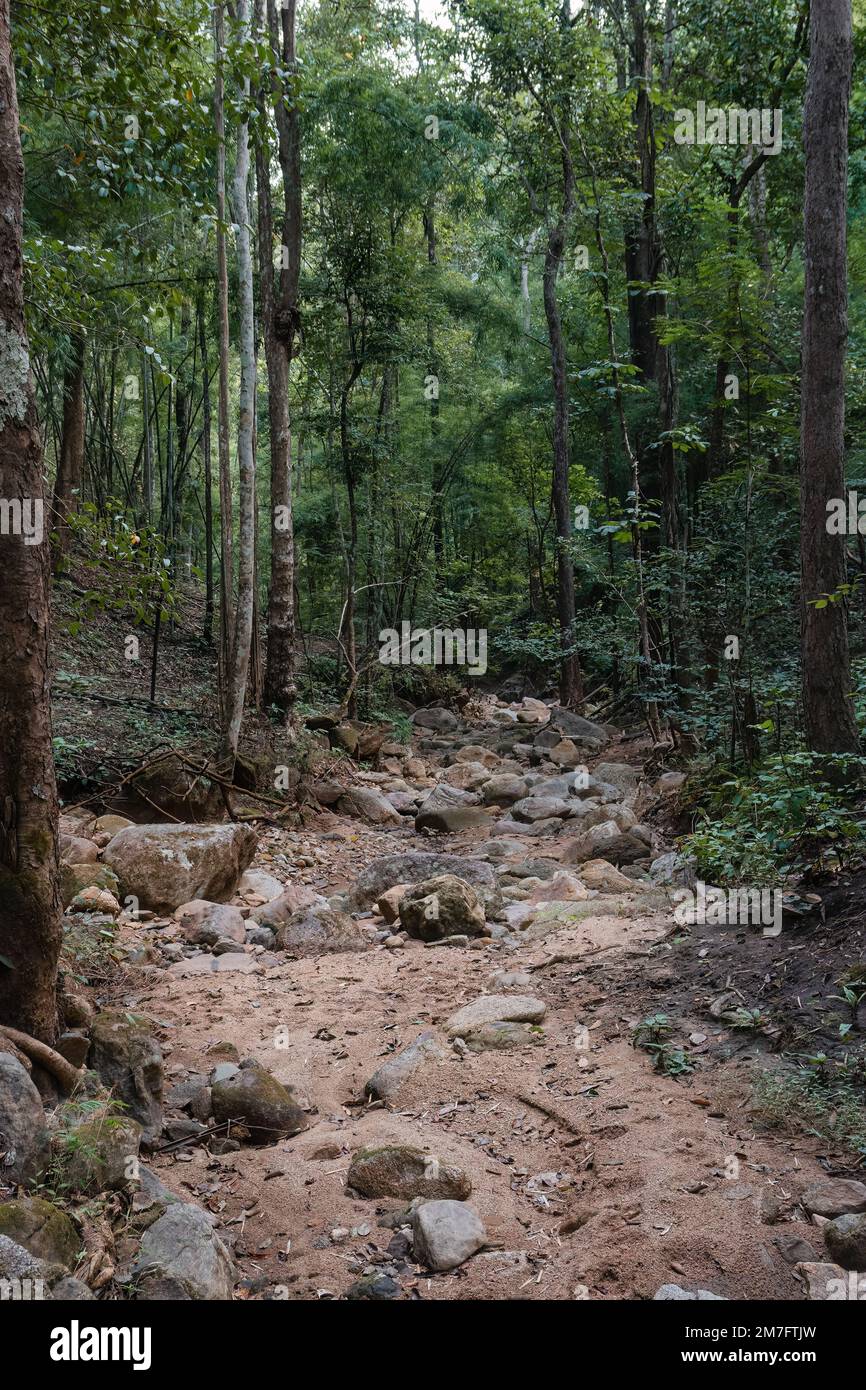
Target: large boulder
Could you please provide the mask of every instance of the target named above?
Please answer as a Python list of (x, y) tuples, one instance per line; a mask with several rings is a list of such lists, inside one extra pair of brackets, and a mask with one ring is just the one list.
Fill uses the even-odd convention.
[(11, 1053), (0, 1050), (0, 1156), (0, 1174), (6, 1183), (30, 1182), (42, 1171), (48, 1158), (49, 1144), (45, 1114), (39, 1092), (27, 1071)]
[(183, 1300), (226, 1301), (231, 1300), (236, 1274), (234, 1262), (226, 1247), (214, 1231), (211, 1218), (199, 1208), (191, 1204), (180, 1203), (170, 1206), (162, 1216), (145, 1231), (133, 1269), (139, 1296), (148, 1299), (158, 1289), (161, 1297)]
[(230, 824), (193, 825), (192, 824), (130, 826), (116, 834), (104, 851), (104, 863), (118, 876), (123, 896), (136, 896), (140, 906), (158, 912), (170, 912), (193, 899), (223, 902), (232, 897), (242, 875), (253, 859), (257, 843), (256, 831), (248, 825)]
[[(124, 787), (122, 809), (129, 809), (133, 815), (152, 815), (154, 810), (184, 822), (206, 822), (219, 815), (223, 805), (220, 787), (203, 774), (188, 766), (176, 754), (169, 754), (141, 769)], [(187, 897), (197, 896), (191, 893)]]
[(454, 935), (479, 935), (485, 927), (485, 915), (482, 902), (472, 886), (454, 875), (447, 874), (434, 877), (406, 890), (399, 904), (400, 922), (411, 938), (431, 941)]
[(453, 874), (476, 888), (488, 911), (499, 906), (501, 898), (492, 866), (479, 859), (465, 858), (454, 854), (410, 853), (383, 856), (374, 860), (359, 874), (349, 897), (349, 910), (363, 910), (376, 902), (386, 890), (398, 884), (415, 884), (440, 874)]
[(347, 1185), (368, 1198), (392, 1197), (410, 1201), (415, 1198), (461, 1200), (471, 1193), (471, 1181), (463, 1170), (419, 1149), (403, 1145), (386, 1146), (360, 1150), (353, 1158), (347, 1177)]
[(89, 1064), (115, 1098), (123, 1102), (129, 1114), (142, 1125), (144, 1142), (151, 1142), (158, 1136), (162, 1123), (163, 1079), (163, 1063), (162, 1052), (145, 1019), (122, 1010), (105, 1010), (97, 1016), (92, 1025)]
[(301, 909), (276, 929), (276, 945), (299, 958), (346, 952), (357, 952), (367, 949), (368, 942), (348, 915), (331, 907), (328, 902), (324, 901)]
[(213, 1082), (211, 1089), (211, 1105), (214, 1118), (218, 1122), (235, 1121), (246, 1126), (254, 1143), (271, 1145), (281, 1139), (295, 1135), (307, 1128), (306, 1116), (287, 1088), (267, 1071), (256, 1065), (246, 1065), (229, 1071), (228, 1075)]

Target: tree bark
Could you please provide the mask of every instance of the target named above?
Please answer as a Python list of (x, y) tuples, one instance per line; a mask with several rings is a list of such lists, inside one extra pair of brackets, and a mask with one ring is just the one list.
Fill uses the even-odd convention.
[[(283, 184), (283, 241), (278, 303), (273, 268), (273, 233), (267, 137), (264, 133), (258, 152), (260, 271), (263, 334), (269, 385), (271, 538), (271, 567), (268, 597), (267, 648), (263, 701), (286, 721), (290, 716), (297, 696), (294, 674), (295, 620), (294, 609), (294, 573), (295, 569), (289, 383), (295, 336), (299, 325), (298, 303), (301, 238), (300, 134), (296, 100), (288, 101), (283, 83), (274, 75), (274, 92), (280, 166)], [(282, 11), (282, 32), (279, 28), (274, 0), (268, 0), (268, 26), (272, 53), (284, 71), (295, 73), (295, 0), (290, 0)]]
[(569, 422), (569, 392), (565, 346), (556, 287), (556, 282), (565, 248), (566, 235), (575, 205), (574, 173), (565, 134), (560, 141), (564, 184), (562, 213), (549, 231), (543, 273), (543, 299), (549, 338), (554, 403), (553, 454), (553, 483), (552, 490), (557, 540), (557, 606), (562, 654), (560, 668), (560, 704), (575, 710), (582, 705), (584, 696), (582, 672), (578, 654), (573, 649), (575, 637), (575, 592), (573, 562), (568, 547), (573, 532), (569, 487), (570, 455)]
[[(245, 119), (238, 124), (232, 199), (233, 218), (236, 224), (236, 259), (238, 286), (240, 380), (237, 448), (239, 485), (238, 581), (231, 654), (226, 691), (226, 705), (222, 755), (229, 776), (234, 772), (248, 680), (254, 607), (256, 471), (254, 436), (256, 381), (256, 364), (252, 258), (248, 202), (250, 165), (249, 122)], [(242, 42), (248, 36), (250, 27), (248, 0), (238, 0), (237, 13), (239, 36)], [(249, 79), (243, 79), (243, 99), (249, 98)]]
[(205, 606), (203, 638), (210, 647), (213, 642), (214, 597), (212, 463), (211, 446), (211, 404), (204, 296), (200, 293), (197, 305), (197, 310), (202, 376), (202, 429), (201, 440), (204, 500), (205, 538)]
[(848, 107), (852, 62), (851, 0), (823, 0), (811, 6), (809, 74), (804, 114), (805, 180), (805, 299), (802, 344), (800, 510), (801, 526), (801, 640), (803, 699), (806, 733), (810, 747), (817, 752), (842, 753), (858, 751), (858, 740), (851, 697), (846, 604), (841, 598), (819, 609), (813, 603), (823, 595), (834, 595), (846, 581), (846, 539), (828, 533), (826, 504), (831, 498), (844, 498), (844, 370), (847, 335), (847, 250), (846, 227)]
[(55, 571), (62, 563), (69, 541), (69, 516), (77, 509), (76, 494), (80, 491), (83, 475), (85, 447), (85, 411), (84, 388), (85, 338), (83, 331), (77, 331), (71, 337), (69, 358), (64, 372), (62, 425), (60, 449), (53, 502), (52, 526), (55, 534), (53, 561)]
[(214, 5), (214, 41), (215, 63), (214, 116), (217, 144), (216, 233), (217, 281), (217, 308), (219, 347), (218, 378), (218, 458), (221, 550), (220, 573), (220, 693), (224, 717), (232, 639), (233, 534), (233, 507), (229, 444), (229, 322), (226, 238), (226, 171), (223, 62), (224, 54), (224, 21), (223, 4)]
[[(0, 586), (0, 1021), (51, 1044), (57, 1033), (56, 974), (61, 941), (57, 796), (52, 751), (48, 667), (50, 554), (45, 526), (38, 544), (29, 544), (25, 534), (0, 534), (3, 580)], [(34, 519), (44, 512), (42, 447), (38, 429), (24, 313), (22, 250), (24, 173), (11, 42), (9, 0), (0, 0), (0, 241), (0, 499), (32, 506)]]

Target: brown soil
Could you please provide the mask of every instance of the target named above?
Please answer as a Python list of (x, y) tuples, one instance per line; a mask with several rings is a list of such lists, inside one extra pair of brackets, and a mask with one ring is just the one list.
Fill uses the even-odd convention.
[[(839, 973), (840, 933), (833, 925), (796, 927), (776, 940), (739, 932), (675, 932), (670, 911), (605, 916), (601, 899), (598, 917), (512, 950), (490, 941), (476, 949), (408, 947), (282, 963), (257, 974), (174, 978), (159, 969), (127, 972), (116, 996), (157, 1021), (165, 1047), (168, 1081), (210, 1068), (209, 1046), (227, 1040), (292, 1086), (311, 1116), (308, 1132), (272, 1146), (213, 1156), (203, 1147), (157, 1156), (153, 1163), (165, 1184), (216, 1211), (239, 1260), (249, 1297), (338, 1298), (358, 1275), (373, 1266), (396, 1270), (405, 1297), (452, 1299), (650, 1298), (663, 1282), (710, 1290), (727, 1298), (785, 1300), (804, 1296), (775, 1240), (800, 1235), (822, 1259), (822, 1236), (796, 1204), (801, 1191), (828, 1170), (850, 1172), (849, 1161), (812, 1139), (758, 1132), (747, 1107), (753, 1067), (783, 1042), (780, 1032), (743, 1036), (709, 1015), (708, 1004), (723, 989), (739, 988), (748, 1007), (759, 1006), (809, 1032), (824, 982)], [(345, 1176), (355, 1149), (391, 1141), (420, 1145), (471, 1174), (474, 1204), (487, 1225), (492, 1248), (453, 1273), (429, 1276), (414, 1265), (401, 1235), (377, 1223), (400, 1202), (352, 1199)], [(364, 1083), (383, 1059), (484, 991), (503, 992), (491, 978), (502, 971), (531, 971), (531, 984), (518, 987), (545, 1000), (547, 1013), (537, 1044), (517, 1051), (457, 1055), (423, 1069), (401, 1090), (398, 1110), (363, 1102)], [(274, 856), (319, 855), (321, 862), (292, 876), (330, 894), (350, 884), (362, 866), (383, 853), (432, 847), (407, 831), (381, 831), (328, 814), (297, 832), (267, 830), (256, 863), (286, 878)], [(663, 1009), (696, 1069), (678, 1079), (654, 1071), (649, 1056), (629, 1041), (635, 1023)], [(436, 850), (470, 853), (477, 835), (435, 836)], [(607, 747), (605, 760), (637, 755), (635, 744)], [(556, 841), (527, 841), (527, 855), (550, 852)], [(591, 1050), (578, 1051), (574, 1035), (588, 1027)], [(332, 1243), (329, 1231), (370, 1227)]]

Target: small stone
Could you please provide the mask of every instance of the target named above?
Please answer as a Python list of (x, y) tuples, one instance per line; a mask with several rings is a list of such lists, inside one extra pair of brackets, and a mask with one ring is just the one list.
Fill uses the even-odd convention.
[(388, 1196), (408, 1200), (416, 1197), (433, 1198), (466, 1198), (471, 1191), (471, 1181), (463, 1170), (419, 1149), (408, 1146), (395, 1145), (361, 1150), (354, 1155), (347, 1177), (347, 1185), (366, 1197), (374, 1198)]
[(487, 1235), (483, 1222), (473, 1208), (463, 1202), (448, 1200), (426, 1201), (414, 1211), (412, 1221), (415, 1258), (432, 1271), (446, 1271), (460, 1266), (486, 1244)]
[(823, 1180), (810, 1186), (803, 1194), (801, 1201), (804, 1208), (811, 1213), (831, 1218), (845, 1214), (866, 1213), (866, 1184), (857, 1180), (840, 1178)]
[(847, 1213), (828, 1222), (823, 1231), (826, 1247), (833, 1261), (850, 1270), (866, 1271), (866, 1214)]

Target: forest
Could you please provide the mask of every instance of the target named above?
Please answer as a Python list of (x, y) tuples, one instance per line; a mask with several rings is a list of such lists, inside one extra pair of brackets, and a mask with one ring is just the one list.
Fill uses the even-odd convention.
[[(866, 793), (866, 173), (866, 8), (856, 0), (273, 0), (0, 0), (0, 1291), (26, 1267), (61, 1299), (853, 1299), (866, 1261)], [(401, 1200), (382, 1241), (372, 1203)]]

